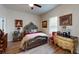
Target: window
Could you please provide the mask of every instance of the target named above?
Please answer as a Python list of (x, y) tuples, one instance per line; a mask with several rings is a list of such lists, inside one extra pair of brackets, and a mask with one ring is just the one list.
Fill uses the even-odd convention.
[(4, 31), (5, 29), (5, 21), (3, 17), (0, 17), (0, 29)]
[(49, 34), (51, 34), (53, 32), (57, 32), (57, 17), (53, 17), (49, 19)]

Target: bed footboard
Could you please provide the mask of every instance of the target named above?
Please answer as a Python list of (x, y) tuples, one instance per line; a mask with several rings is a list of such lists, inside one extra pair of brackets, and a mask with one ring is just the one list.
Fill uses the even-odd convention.
[(29, 40), (27, 43), (25, 41), (24, 46), (24, 51), (27, 50), (31, 49), (36, 47), (47, 43), (48, 39), (47, 36), (46, 38), (38, 39)]

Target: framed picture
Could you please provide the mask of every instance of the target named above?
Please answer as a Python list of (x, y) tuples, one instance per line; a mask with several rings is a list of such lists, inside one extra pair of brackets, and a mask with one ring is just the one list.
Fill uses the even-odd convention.
[(73, 25), (72, 24), (72, 14), (69, 14), (67, 15), (62, 16), (58, 17), (60, 18), (60, 26), (64, 26), (62, 25), (67, 26)]
[(23, 25), (23, 21), (21, 20), (16, 19), (15, 22), (15, 27), (22, 27)]
[(47, 28), (47, 21), (42, 21), (42, 28)]

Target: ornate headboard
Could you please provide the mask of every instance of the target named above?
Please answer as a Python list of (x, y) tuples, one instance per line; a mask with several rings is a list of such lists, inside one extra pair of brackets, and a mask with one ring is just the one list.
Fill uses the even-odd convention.
[(30, 32), (35, 29), (38, 30), (38, 28), (35, 24), (31, 22), (32, 23), (28, 23), (30, 24), (24, 26), (23, 31), (28, 33), (29, 32)]

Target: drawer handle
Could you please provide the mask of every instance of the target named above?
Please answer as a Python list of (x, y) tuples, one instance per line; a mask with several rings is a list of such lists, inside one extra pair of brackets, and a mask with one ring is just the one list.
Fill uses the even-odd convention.
[(1, 48), (3, 45), (0, 45)]
[(4, 41), (0, 41), (2, 44), (3, 42)]
[(3, 50), (1, 47), (0, 51)]

